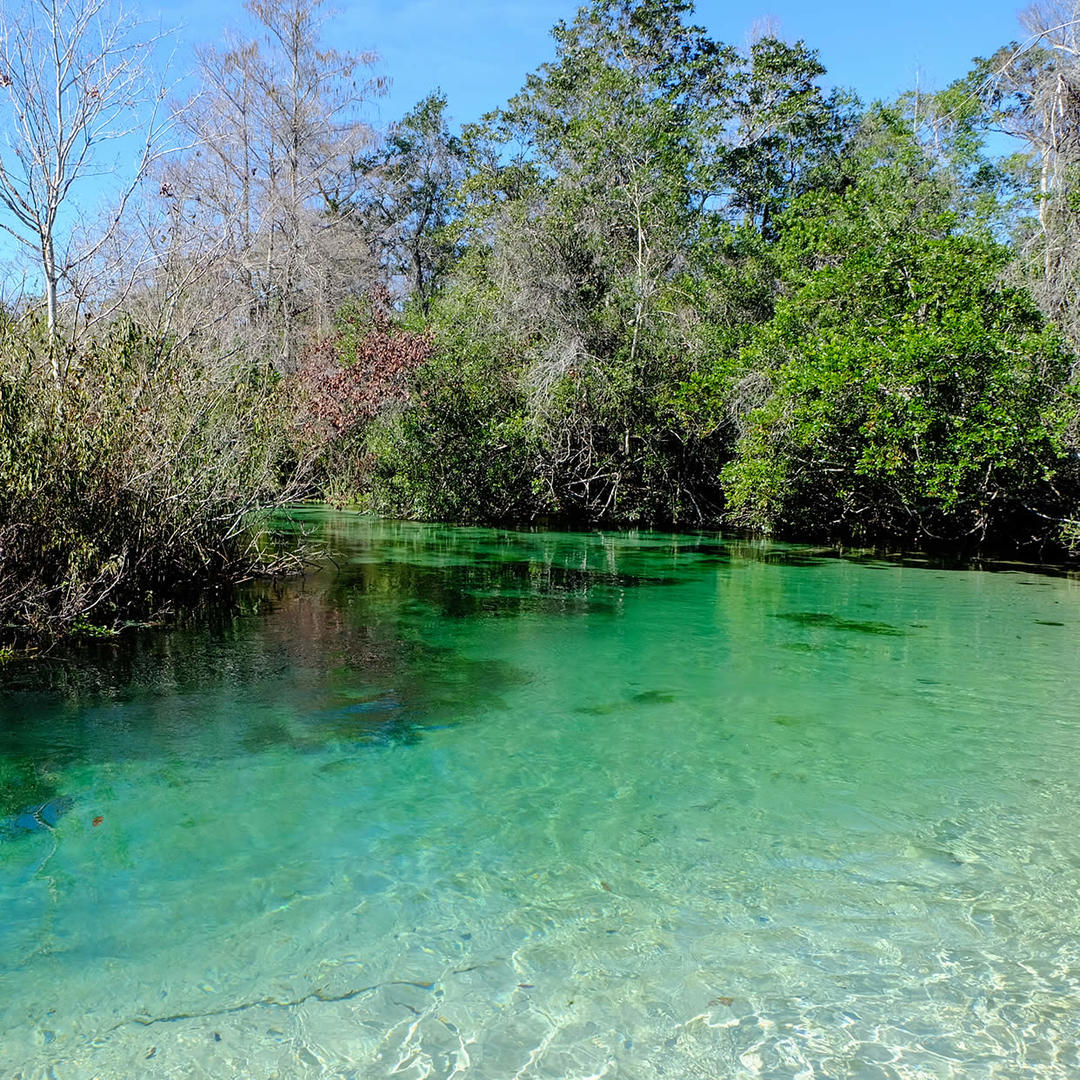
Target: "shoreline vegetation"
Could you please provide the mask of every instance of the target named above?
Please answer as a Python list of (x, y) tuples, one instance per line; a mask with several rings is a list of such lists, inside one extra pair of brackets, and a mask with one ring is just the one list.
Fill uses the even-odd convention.
[[(97, 633), (157, 617), (193, 589), (296, 568), (303, 558), (263, 540), (259, 526), (280, 507), (310, 499), (397, 517), (471, 523), (554, 521), (590, 527), (706, 528), (819, 543), (1066, 563), (1080, 550), (1080, 3), (1040, 4), (1021, 14), (1024, 33), (939, 92), (870, 103), (832, 87), (813, 45), (765, 34), (743, 49), (713, 40), (685, 0), (595, 0), (554, 28), (552, 58), (479, 122), (453, 128), (447, 98), (437, 91), (381, 133), (364, 122), (365, 106), (384, 89), (369, 54), (327, 49), (334, 30), (321, 0), (248, 0), (251, 39), (200, 51), (189, 97), (168, 103), (150, 42), (99, 0), (62, 0), (50, 25), (37, 2), (3, 9), (4, 124), (0, 200), (6, 232), (25, 248), (31, 290), (0, 310), (0, 646)], [(146, 147), (103, 226), (75, 218), (100, 194), (92, 180), (117, 133)], [(57, 37), (56, 67), (40, 63), (42, 34)], [(64, 122), (47, 119), (59, 94)]]

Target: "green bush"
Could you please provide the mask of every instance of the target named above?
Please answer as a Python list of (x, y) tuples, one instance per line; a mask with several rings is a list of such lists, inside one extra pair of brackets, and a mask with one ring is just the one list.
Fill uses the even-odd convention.
[(787, 242), (818, 261), (790, 270), (788, 294), (729, 371), (758, 373), (767, 382), (763, 401), (740, 418), (735, 457), (723, 470), (729, 522), (758, 529), (876, 540), (1023, 542), (1047, 534), (1047, 520), (1061, 510), (1055, 479), (1065, 456), (1055, 412), (1070, 378), (1070, 356), (1026, 293), (1001, 283), (1009, 252), (991, 239), (955, 233), (947, 217), (923, 218), (902, 226), (874, 225), (865, 190), (857, 189), (841, 199), (801, 206), (798, 233)]
[(124, 320), (106, 329), (73, 357), (65, 383), (58, 387), (42, 360), (43, 345), (32, 329), (9, 325), (0, 332), (0, 571), (0, 621), (9, 635), (52, 636), (80, 628), (92, 632), (158, 613), (180, 592), (248, 574), (265, 560), (250, 528), (260, 512), (288, 495), (297, 464), (290, 454), (275, 378), (270, 373), (212, 365)]
[(436, 346), (436, 355), (418, 370), (413, 380), (411, 400), (401, 409), (378, 419), (369, 432), (366, 447), (370, 460), (368, 500), (373, 510), (417, 518), (456, 521), (494, 521), (527, 518), (545, 507), (544, 495), (533, 483), (537, 449), (510, 366), (486, 344), (444, 337)]

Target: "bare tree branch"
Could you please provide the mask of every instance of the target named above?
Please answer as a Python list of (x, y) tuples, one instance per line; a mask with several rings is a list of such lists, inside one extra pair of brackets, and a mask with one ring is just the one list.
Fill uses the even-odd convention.
[[(56, 341), (60, 333), (61, 292), (77, 268), (92, 261), (119, 228), (121, 218), (141, 178), (162, 152), (162, 138), (172, 119), (159, 115), (165, 91), (154, 70), (154, 53), (164, 34), (139, 35), (139, 24), (107, 0), (0, 0), (0, 79), (3, 143), (0, 147), (0, 202), (12, 215), (0, 227), (31, 252), (40, 267), (50, 333), (52, 374), (58, 382), (63, 376)], [(104, 156), (109, 148), (119, 148), (136, 137), (140, 147), (133, 171), (124, 177), (112, 211), (94, 240), (74, 246), (65, 227), (67, 206), (76, 190), (85, 191), (89, 180), (114, 170)]]

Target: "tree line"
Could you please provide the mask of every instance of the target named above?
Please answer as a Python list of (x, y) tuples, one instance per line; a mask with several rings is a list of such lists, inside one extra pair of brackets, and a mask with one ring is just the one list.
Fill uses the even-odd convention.
[[(364, 122), (365, 104), (384, 90), (370, 54), (329, 49), (322, 0), (247, 0), (253, 35), (198, 52), (194, 92), (181, 98), (154, 79), (149, 40), (98, 0), (32, 0), (0, 17), (0, 74), (8, 148), (0, 153), (0, 225), (37, 265), (24, 296), (8, 295), (0, 327), (0, 621), (37, 630), (101, 626), (156, 609), (188, 584), (252, 573), (277, 557), (250, 527), (260, 510), (310, 496), (397, 515), (463, 521), (537, 520), (746, 529), (783, 536), (1064, 556), (1080, 541), (1080, 410), (1074, 377), (1080, 336), (1080, 9), (1074, 0), (1035, 5), (1023, 14), (1024, 33), (941, 92), (870, 103), (829, 86), (812, 47), (765, 32), (744, 49), (717, 41), (695, 21), (690, 0), (594, 0), (553, 29), (554, 53), (507, 103), (456, 131), (438, 91), (381, 133)], [(109, 144), (136, 146), (137, 168), (100, 221), (86, 215), (90, 177)]]

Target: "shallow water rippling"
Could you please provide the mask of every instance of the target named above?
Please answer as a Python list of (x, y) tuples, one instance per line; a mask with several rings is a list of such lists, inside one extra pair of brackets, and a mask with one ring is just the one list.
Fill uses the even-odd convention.
[(994, 573), (837, 558), (806, 548), (724, 542), (713, 536), (534, 533), (412, 525), (308, 511), (336, 553), (339, 569), (277, 588), (257, 587), (203, 625), (89, 650), (77, 659), (5, 671), (0, 734), (0, 1073), (22, 1078), (160, 1077), (547, 1078), (1019, 1078), (1071, 1080), (1080, 1075), (1080, 745), (1077, 590), (1073, 580), (1021, 571)]

